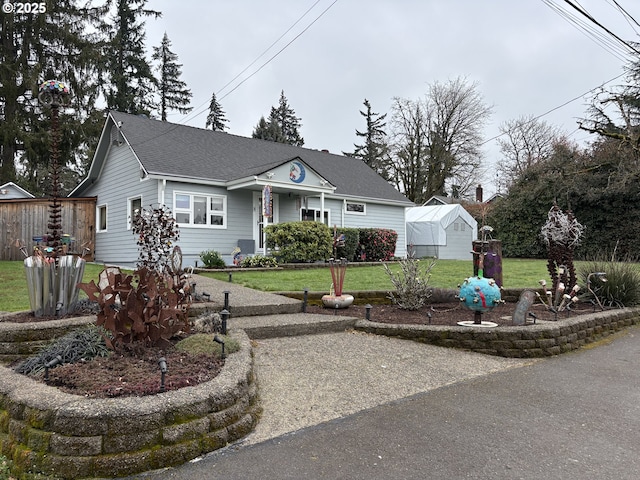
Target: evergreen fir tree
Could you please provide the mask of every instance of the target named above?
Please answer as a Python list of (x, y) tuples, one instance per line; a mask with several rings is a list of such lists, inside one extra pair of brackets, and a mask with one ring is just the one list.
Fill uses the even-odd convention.
[(145, 21), (140, 19), (147, 17), (157, 18), (161, 16), (160, 12), (144, 8), (148, 0), (115, 0), (117, 4), (116, 13), (112, 19), (113, 24), (109, 33), (109, 41), (104, 53), (106, 60), (106, 73), (109, 77), (107, 82), (106, 95), (108, 107), (122, 112), (134, 114), (149, 114), (155, 108), (152, 99), (157, 83), (152, 71), (152, 67), (146, 57), (145, 48)]
[(366, 120), (367, 130), (363, 132), (356, 130), (356, 135), (363, 138), (364, 142), (362, 145), (354, 144), (355, 149), (353, 153), (347, 153), (343, 152), (345, 155), (360, 159), (382, 176), (387, 178), (388, 173), (385, 168), (389, 155), (389, 147), (386, 139), (387, 135), (384, 130), (386, 114), (373, 113), (369, 102), (366, 98), (363, 102), (367, 110), (359, 112)]
[(285, 143), (297, 146), (304, 146), (304, 140), (299, 133), (299, 128), (301, 127), (300, 118), (295, 116), (295, 111), (289, 106), (283, 90), (281, 94), (278, 107), (272, 107), (269, 118), (269, 123), (277, 125), (280, 127), (284, 141), (280, 143)]
[(211, 127), (212, 130), (217, 131), (223, 131), (228, 128), (226, 124), (227, 120), (225, 117), (225, 113), (222, 109), (216, 98), (215, 91), (212, 95), (210, 104), (209, 109), (209, 113), (206, 120), (206, 128)]
[(280, 143), (287, 143), (285, 138), (280, 127), (277, 123), (268, 121), (262, 116), (259, 121), (252, 134), (253, 138), (261, 139), (275, 142)]
[(181, 113), (185, 114), (193, 110), (189, 105), (192, 94), (185, 82), (180, 79), (182, 65), (177, 63), (178, 56), (170, 49), (171, 43), (165, 31), (160, 47), (154, 47), (154, 52), (151, 58), (159, 63), (156, 68), (159, 71), (158, 86), (160, 97), (160, 112), (162, 121), (167, 121), (167, 110), (176, 110)]
[(98, 95), (98, 71), (100, 60), (100, 41), (98, 32), (102, 27), (101, 19), (105, 14), (105, 7), (86, 7), (78, 0), (68, 0), (63, 2), (46, 1), (46, 12), (35, 14), (0, 14), (0, 30), (2, 37), (0, 48), (0, 183), (14, 181), (37, 196), (44, 195), (49, 191), (49, 114), (43, 110), (37, 99), (39, 85), (46, 79), (57, 79), (70, 86), (72, 93), (70, 108), (60, 110), (62, 141), (59, 146), (61, 159), (65, 160), (62, 194), (75, 186), (87, 163), (88, 146), (99, 136), (103, 121), (100, 117), (100, 125), (96, 130), (94, 119), (102, 114), (95, 109), (95, 102)]

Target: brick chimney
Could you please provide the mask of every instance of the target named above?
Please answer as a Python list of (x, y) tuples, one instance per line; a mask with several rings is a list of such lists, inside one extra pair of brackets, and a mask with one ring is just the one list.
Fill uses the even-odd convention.
[(480, 203), (484, 202), (483, 201), (483, 189), (481, 185), (479, 184), (476, 189), (476, 201)]

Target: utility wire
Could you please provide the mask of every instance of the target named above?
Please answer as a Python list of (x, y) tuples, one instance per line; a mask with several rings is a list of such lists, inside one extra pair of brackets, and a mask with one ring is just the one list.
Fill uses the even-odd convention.
[[(523, 123), (523, 125), (527, 125), (534, 122), (547, 115), (575, 101), (585, 97), (587, 95), (601, 88), (605, 85), (625, 75), (625, 72), (614, 77), (609, 80), (604, 82), (600, 85), (591, 89), (586, 92), (571, 99), (558, 106), (555, 107), (533, 118), (527, 122)], [(481, 143), (482, 146), (487, 143), (495, 140), (507, 134), (509, 132), (503, 132)]]
[(598, 26), (621, 43), (626, 46), (631, 50), (635, 52), (640, 55), (640, 50), (637, 49), (632, 45), (618, 36), (599, 22), (596, 19), (583, 9), (580, 8), (576, 5), (570, 0), (564, 0), (566, 3), (575, 9), (587, 18), (593, 23)]
[[(264, 63), (254, 72), (242, 81), (231, 90), (224, 95), (221, 99), (223, 99), (252, 77), (273, 60), (303, 34), (325, 14), (338, 0), (335, 0), (324, 10), (308, 25), (297, 35), (275, 54)], [(244, 72), (260, 58), (288, 32), (313, 8), (322, 0), (319, 0), (309, 9), (282, 35), (264, 52), (259, 56), (246, 68), (242, 71)], [(170, 132), (183, 124), (176, 123), (174, 127), (162, 133), (139, 142), (134, 145), (137, 146), (146, 143)], [(183, 123), (199, 116), (209, 108), (207, 106), (206, 108), (196, 113), (191, 113), (181, 120)], [(233, 79), (220, 90), (222, 90), (233, 81)], [(206, 101), (197, 108), (201, 107), (207, 103)], [(234, 80), (242, 73), (235, 77)]]
[[(335, 0), (310, 23), (290, 41), (275, 54), (266, 61), (260, 67), (245, 78), (229, 91), (217, 100), (222, 100), (259, 72), (279, 55), (310, 28), (314, 24), (339, 0)], [(252, 66), (261, 58), (278, 42), (316, 6), (322, 0), (317, 0), (296, 22), (263, 52), (252, 62), (231, 80), (216, 92), (216, 96), (232, 83)], [(197, 117), (204, 113), (210, 107), (207, 107), (202, 110), (190, 114), (182, 120), (182, 123)], [(208, 100), (198, 106), (196, 110), (206, 104)]]

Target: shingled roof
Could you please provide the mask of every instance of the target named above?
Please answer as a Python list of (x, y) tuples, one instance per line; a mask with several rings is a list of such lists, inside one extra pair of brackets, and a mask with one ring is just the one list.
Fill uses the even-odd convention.
[(262, 173), (297, 157), (336, 187), (335, 194), (366, 199), (377, 199), (393, 203), (406, 203), (408, 207), (414, 204), (359, 159), (278, 143), (250, 138), (151, 119), (144, 117), (112, 111), (104, 134), (109, 140), (110, 123), (119, 125), (121, 134), (132, 148), (147, 174), (215, 182), (228, 182)]

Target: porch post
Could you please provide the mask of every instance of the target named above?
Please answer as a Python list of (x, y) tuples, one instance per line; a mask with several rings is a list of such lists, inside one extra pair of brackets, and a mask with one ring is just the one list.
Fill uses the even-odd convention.
[(268, 218), (270, 218), (266, 215), (263, 215), (263, 229), (262, 233), (263, 241), (263, 255), (266, 256), (267, 254), (266, 233), (266, 228), (268, 225)]
[(320, 202), (321, 218), (321, 222), (324, 223), (324, 218), (325, 200), (325, 196), (324, 192), (321, 192), (320, 195)]

